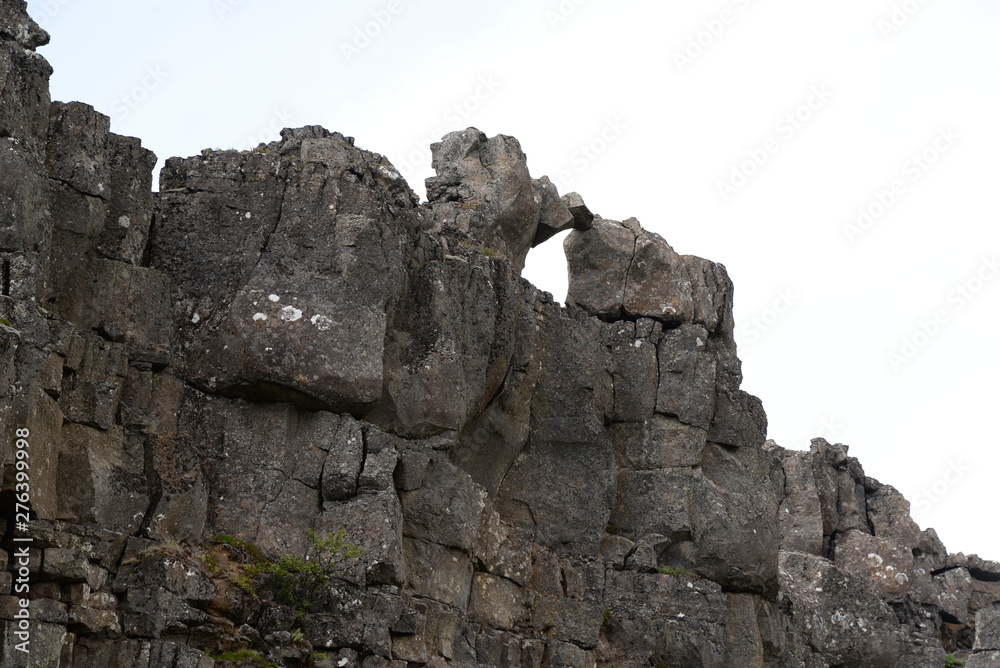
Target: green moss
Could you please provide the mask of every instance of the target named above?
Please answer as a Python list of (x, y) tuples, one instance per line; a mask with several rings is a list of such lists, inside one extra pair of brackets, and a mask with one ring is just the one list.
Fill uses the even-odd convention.
[(280, 668), (278, 664), (267, 660), (257, 651), (245, 649), (228, 652), (212, 656), (217, 661), (223, 661), (239, 663), (249, 663), (256, 668)]
[(658, 569), (658, 573), (675, 576), (685, 576), (694, 578), (698, 577), (698, 575), (682, 567), (674, 567), (660, 566)]
[(945, 658), (945, 668), (964, 668), (965, 664), (964, 661), (954, 656), (954, 654), (948, 654)]
[(214, 574), (218, 572), (219, 568), (219, 562), (217, 556), (210, 553), (205, 555), (204, 560), (210, 574)]
[(213, 539), (214, 544), (227, 546), (230, 550), (242, 563), (261, 562), (267, 562), (266, 558), (257, 546), (240, 538), (222, 534), (216, 535)]

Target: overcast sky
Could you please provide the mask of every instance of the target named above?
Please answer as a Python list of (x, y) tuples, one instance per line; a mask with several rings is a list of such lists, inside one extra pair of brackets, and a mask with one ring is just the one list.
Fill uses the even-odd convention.
[[(548, 174), (563, 193), (575, 190), (604, 218), (636, 217), (679, 251), (724, 263), (736, 285), (735, 314), (746, 389), (762, 398), (769, 417), (769, 436), (785, 447), (805, 450), (814, 436), (849, 444), (870, 475), (904, 492), (921, 527), (934, 526), (949, 549), (1000, 560), (997, 408), (1000, 234), (998, 230), (1000, 5), (986, 0), (844, 0), (833, 4), (783, 0), (639, 2), (600, 0), (511, 0), (501, 3), (417, 0), (326, 2), (242, 0), (41, 0), (28, 2), (30, 12), (54, 37), (41, 51), (54, 67), (52, 99), (85, 101), (112, 117), (112, 131), (137, 136), (161, 158), (194, 155), (204, 148), (247, 148), (276, 139), (280, 127), (316, 124), (356, 137), (358, 146), (387, 155), (423, 198), (423, 179), (431, 174), (429, 144), (448, 132), (470, 126), (519, 138), (534, 176)], [(559, 237), (532, 251), (525, 275), (562, 302), (566, 294), (565, 262)]]

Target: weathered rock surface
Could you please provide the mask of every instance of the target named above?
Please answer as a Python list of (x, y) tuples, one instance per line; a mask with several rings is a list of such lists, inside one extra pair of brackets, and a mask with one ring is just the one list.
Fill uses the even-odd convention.
[[(575, 192), (561, 196), (547, 177), (532, 178), (518, 141), (469, 129), (435, 143), (426, 204), (417, 197), (386, 158), (355, 146), (352, 138), (314, 126), (282, 131), (281, 140), (247, 152), (217, 151), (166, 161), (157, 194), (150, 189), (154, 156), (135, 139), (112, 134), (108, 118), (85, 104), (49, 102), (47, 62), (33, 50), (48, 41), (19, 0), (0, 0), (0, 494), (4, 507), (0, 558), (0, 664), (29, 666), (19, 644), (21, 597), (28, 599), (32, 666), (178, 668), (234, 665), (224, 653), (250, 649), (283, 666), (670, 666), (763, 668), (940, 667), (946, 651), (969, 654), (969, 667), (999, 665), (1000, 563), (948, 553), (932, 530), (920, 531), (899, 491), (869, 478), (843, 445), (816, 439), (808, 452), (787, 451), (766, 439), (767, 420), (759, 400), (745, 393), (733, 335), (732, 286), (722, 265), (680, 254), (633, 219), (620, 222), (597, 217)], [(311, 530), (323, 535), (343, 530), (359, 547), (306, 611), (254, 596), (252, 574), (262, 561), (305, 552)], [(571, 290), (565, 307), (519, 278), (529, 248), (566, 229)], [(25, 531), (7, 511), (19, 493), (17, 437), (29, 433), (31, 519)]]

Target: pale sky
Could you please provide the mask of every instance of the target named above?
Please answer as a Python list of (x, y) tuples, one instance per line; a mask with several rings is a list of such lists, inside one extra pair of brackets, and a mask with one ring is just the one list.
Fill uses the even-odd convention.
[[(549, 175), (563, 193), (576, 190), (604, 218), (636, 218), (679, 251), (724, 263), (736, 285), (735, 318), (745, 389), (763, 398), (771, 437), (786, 448), (807, 449), (812, 436), (849, 444), (869, 475), (901, 489), (921, 527), (934, 526), (949, 549), (1000, 560), (1000, 538), (993, 515), (1000, 505), (998, 432), (995, 425), (1000, 353), (995, 342), (1000, 318), (1000, 239), (996, 178), (1000, 175), (999, 4), (988, 0), (848, 0), (829, 4), (786, 0), (653, 1), (563, 0), (492, 3), (422, 0), (327, 2), (240, 0), (29, 0), (29, 11), (52, 35), (54, 43), (40, 50), (53, 66), (52, 99), (85, 101), (112, 117), (112, 131), (138, 137), (161, 158), (194, 155), (204, 148), (247, 148), (276, 139), (279, 128), (315, 124), (356, 137), (357, 145), (386, 155), (423, 197), (423, 179), (431, 175), (429, 144), (448, 132), (470, 126), (519, 138), (533, 176)], [(565, 262), (559, 238), (531, 252), (525, 275), (562, 302), (566, 294)]]

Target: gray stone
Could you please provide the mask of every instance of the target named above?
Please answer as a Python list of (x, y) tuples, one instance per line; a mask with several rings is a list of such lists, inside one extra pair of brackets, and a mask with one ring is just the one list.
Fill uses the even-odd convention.
[(539, 595), (533, 599), (529, 626), (540, 631), (548, 631), (559, 640), (571, 643), (585, 649), (594, 649), (598, 646), (600, 629), (603, 619), (603, 606), (598, 602), (577, 600), (572, 598)]
[(633, 261), (636, 236), (635, 229), (626, 223), (598, 218), (593, 221), (592, 228), (586, 232), (574, 231), (566, 237), (564, 244), (569, 270), (569, 284), (567, 302), (577, 305), (589, 313), (605, 319), (613, 320), (621, 316), (625, 293), (626, 276)]
[(716, 382), (716, 359), (707, 347), (708, 335), (705, 329), (696, 325), (683, 325), (677, 329), (666, 331), (658, 346), (659, 370), (659, 380), (656, 407), (657, 412), (675, 417), (683, 423), (706, 430), (710, 428), (715, 412)]
[(363, 467), (358, 476), (358, 490), (364, 492), (375, 492), (390, 489), (393, 485), (393, 479), (398, 460), (398, 452), (401, 446), (401, 440), (392, 435), (385, 433), (373, 427), (367, 427), (364, 432), (364, 460)]
[(1000, 667), (1000, 651), (988, 651), (984, 652), (978, 652), (971, 655), (965, 663), (966, 668), (996, 668)]
[(782, 461), (784, 472), (784, 494), (780, 504), (778, 517), (781, 534), (781, 548), (786, 551), (799, 552), (822, 556), (823, 544), (823, 524), (821, 504), (812, 469), (811, 458), (805, 453), (800, 452), (782, 451)]
[(989, 650), (1000, 651), (1000, 604), (994, 604), (976, 611), (976, 637), (974, 649), (978, 651)]
[(714, 411), (708, 437), (710, 441), (725, 445), (759, 448), (764, 445), (767, 429), (767, 420), (761, 401), (757, 398), (739, 389), (743, 379), (740, 360), (736, 357), (735, 349), (725, 339), (715, 338), (709, 344), (716, 362), (716, 391)]
[(914, 561), (912, 552), (887, 539), (875, 537), (856, 530), (851, 530), (838, 536), (835, 542), (834, 553), (834, 561), (838, 568), (855, 576), (866, 582), (883, 600), (891, 602), (900, 600), (909, 592), (914, 575)]
[(534, 241), (544, 206), (550, 206), (556, 213), (556, 220), (547, 219), (547, 226), (557, 230), (572, 223), (573, 217), (562, 203), (550, 182), (533, 184), (526, 165), (526, 158), (517, 140), (501, 134), (490, 139), (474, 127), (445, 135), (440, 143), (431, 144), (432, 165), (437, 175), (426, 180), (428, 199), (443, 220), (468, 233), (474, 241), (494, 250), (510, 261), (519, 274), (528, 250)]
[(891, 609), (880, 599), (866, 582), (840, 570), (831, 562), (823, 558), (801, 553), (781, 552), (780, 564), (781, 596), (790, 603), (792, 619), (802, 631), (809, 644), (819, 652), (830, 665), (883, 666), (894, 668), (899, 657), (902, 632)]
[(491, 400), (504, 381), (513, 349), (522, 285), (511, 264), (496, 258), (494, 249), (463, 240), (456, 243), (427, 235), (419, 236), (385, 342), (385, 373), (382, 402), (368, 418), (387, 431), (413, 438), (426, 438), (447, 431), (461, 431)]
[(118, 428), (107, 432), (67, 422), (61, 433), (61, 447), (58, 461), (59, 499), (59, 517), (84, 523), (96, 521), (102, 528), (129, 533), (136, 531), (140, 526), (150, 500), (143, 474), (143, 457), (142, 444), (129, 439), (124, 431)]
[(709, 581), (658, 574), (646, 574), (624, 571), (609, 573), (609, 593), (605, 601), (607, 612), (603, 614), (602, 635), (605, 641), (598, 649), (598, 660), (603, 663), (630, 661), (638, 655), (645, 664), (690, 665), (718, 668), (725, 666), (725, 627), (728, 615), (726, 596), (718, 585)]
[(43, 560), (42, 571), (44, 575), (67, 583), (76, 582), (86, 582), (91, 573), (91, 565), (86, 555), (82, 551), (57, 548), (46, 548), (43, 553)]
[[(532, 187), (539, 202), (539, 220), (535, 236), (532, 241), (532, 246), (537, 246), (558, 233), (584, 224), (586, 206), (577, 194), (578, 203), (573, 199), (560, 198), (556, 187), (546, 175), (538, 179), (532, 179)], [(574, 214), (568, 205), (571, 203), (577, 206), (578, 214)], [(576, 221), (578, 217), (582, 218), (580, 222)]]
[(505, 578), (485, 573), (475, 573), (472, 583), (469, 607), (469, 615), (473, 618), (493, 627), (510, 628), (527, 620), (529, 603), (531, 599), (521, 586)]
[(486, 501), (485, 491), (474, 483), (469, 476), (448, 462), (436, 461), (431, 463), (429, 471), (420, 489), (401, 493), (400, 498), (406, 525), (406, 535), (452, 547), (468, 552), (472, 550)]
[(15, 635), (17, 628), (12, 624), (5, 624), (2, 647), (0, 647), (0, 660), (5, 668), (60, 668), (62, 664), (61, 658), (64, 651), (64, 644), (72, 641), (72, 637), (62, 625), (36, 621), (31, 623), (29, 651), (25, 652), (16, 648), (17, 644), (23, 640)]
[(364, 441), (361, 424), (351, 419), (339, 419), (331, 415), (331, 424), (325, 429), (330, 439), (326, 444), (327, 455), (323, 467), (321, 482), (323, 497), (325, 501), (340, 501), (354, 496), (358, 490), (358, 481), (364, 458)]
[(659, 235), (642, 229), (635, 218), (621, 222), (596, 218), (590, 230), (570, 233), (565, 243), (570, 275), (568, 301), (599, 317), (612, 320), (627, 317), (645, 317), (657, 319), (671, 326), (687, 323), (698, 324), (732, 342), (732, 285), (723, 266), (692, 256), (680, 256)]
[(582, 231), (587, 231), (592, 227), (595, 216), (589, 209), (579, 194), (575, 192), (572, 192), (562, 196), (562, 200), (573, 216), (574, 220), (574, 229)]
[(660, 415), (656, 415), (641, 423), (617, 423), (611, 426), (610, 433), (614, 443), (619, 466), (635, 470), (649, 470), (676, 467), (688, 467), (700, 464), (706, 443), (706, 432), (702, 429), (683, 424), (677, 419)]
[(473, 567), (469, 555), (456, 549), (411, 538), (403, 538), (409, 585), (417, 595), (423, 596), (460, 609), (465, 609), (469, 600), (473, 575)]
[(660, 338), (660, 328), (658, 322), (652, 327), (649, 335), (642, 337), (635, 322), (616, 322), (604, 325), (602, 329), (602, 342), (608, 349), (610, 360), (610, 369), (613, 392), (613, 403), (612, 420), (629, 422), (640, 422), (652, 418), (655, 408), (658, 374), (655, 340)]
[[(218, 389), (243, 396), (300, 399), (300, 394), (330, 408), (347, 409), (370, 405), (382, 396), (383, 350), (389, 313), (402, 288), (406, 227), (395, 222), (412, 216), (412, 192), (398, 187), (394, 169), (382, 157), (356, 149), (348, 138), (335, 134), (302, 140), (299, 152), (282, 159), (270, 152), (208, 154), (183, 161), (169, 161), (161, 177), (161, 192), (151, 256), (153, 266), (178, 278), (175, 318), (189, 344), (182, 361), (189, 374), (207, 389)], [(190, 252), (198, 248), (228, 248), (227, 261), (207, 261), (208, 255)], [(380, 219), (386, 201), (399, 209), (392, 225)], [(328, 239), (330, 244), (315, 245), (317, 238)]]
[(478, 563), (477, 567), (491, 574), (501, 576), (523, 586), (527, 584), (532, 568), (531, 562), (532, 544), (530, 534), (523, 530), (519, 530), (504, 523), (495, 511), (483, 515), (483, 521), (476, 538), (473, 553)]

